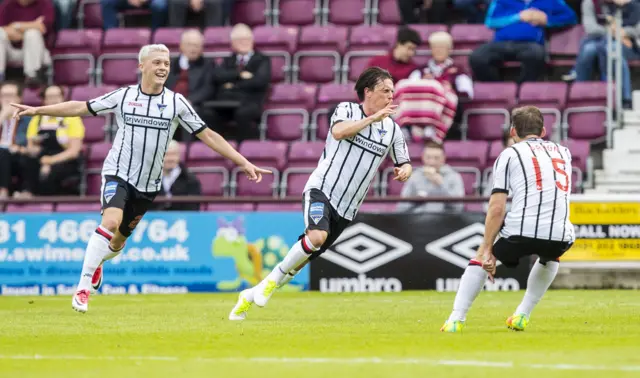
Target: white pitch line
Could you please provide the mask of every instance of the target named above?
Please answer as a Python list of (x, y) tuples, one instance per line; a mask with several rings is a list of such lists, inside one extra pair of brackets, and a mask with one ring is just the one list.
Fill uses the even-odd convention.
[(220, 363), (248, 363), (246, 362), (273, 364), (293, 364), (297, 363), (314, 364), (336, 364), (341, 365), (370, 364), (393, 365), (402, 364), (409, 365), (442, 366), (478, 367), (511, 369), (516, 368), (552, 370), (575, 370), (590, 371), (594, 370), (605, 371), (640, 371), (640, 365), (612, 366), (600, 365), (562, 364), (522, 364), (506, 361), (453, 360), (449, 359), (437, 360), (417, 358), (383, 358), (377, 357), (355, 358), (348, 358), (276, 357), (209, 357), (183, 358), (175, 356), (98, 356), (76, 355), (36, 355), (0, 355), (0, 360), (93, 360), (120, 360), (143, 361), (191, 362)]

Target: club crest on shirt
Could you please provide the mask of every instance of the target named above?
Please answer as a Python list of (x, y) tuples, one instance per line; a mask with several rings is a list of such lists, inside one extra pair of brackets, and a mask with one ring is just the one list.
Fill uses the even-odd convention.
[(322, 218), (324, 214), (324, 204), (320, 202), (318, 202), (310, 205), (309, 212), (309, 216), (317, 226), (318, 223)]
[(163, 111), (167, 106), (166, 104), (157, 104), (158, 109), (161, 114)]
[(377, 129), (382, 139), (386, 134), (387, 132), (388, 131), (382, 128), (378, 129)]

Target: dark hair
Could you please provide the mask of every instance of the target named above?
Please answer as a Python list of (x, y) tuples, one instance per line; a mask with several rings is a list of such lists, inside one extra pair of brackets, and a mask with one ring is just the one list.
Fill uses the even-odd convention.
[(22, 97), (23, 93), (23, 87), (21, 83), (14, 81), (9, 80), (5, 81), (0, 84), (0, 88), (1, 88), (7, 85), (12, 85), (16, 87), (17, 88), (18, 96), (21, 97)]
[(59, 89), (63, 97), (65, 96), (65, 92), (63, 87), (59, 85), (53, 84), (52, 85), (48, 85), (42, 88), (39, 94), (39, 97), (44, 100), (46, 92), (49, 88), (56, 87)]
[(413, 43), (418, 46), (422, 43), (421, 37), (417, 31), (408, 27), (401, 27), (398, 31), (396, 40), (397, 44), (404, 44), (409, 42)]
[(541, 136), (544, 129), (544, 120), (542, 114), (538, 108), (534, 106), (523, 106), (513, 110), (511, 116), (511, 126), (514, 127), (519, 138), (523, 138), (529, 135)]
[(425, 148), (430, 148), (439, 149), (444, 151), (444, 145), (441, 143), (429, 140), (430, 141), (426, 141), (424, 145)]
[(357, 94), (360, 101), (364, 101), (364, 92), (366, 88), (373, 90), (378, 83), (384, 80), (388, 79), (393, 80), (391, 74), (386, 70), (379, 67), (369, 67), (362, 72), (359, 77), (355, 85), (355, 89)]

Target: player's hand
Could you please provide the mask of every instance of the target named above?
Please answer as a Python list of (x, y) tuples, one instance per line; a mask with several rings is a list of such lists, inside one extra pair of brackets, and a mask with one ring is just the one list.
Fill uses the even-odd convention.
[(232, 83), (226, 83), (223, 85), (224, 89), (232, 89), (234, 86), (234, 84)]
[(17, 121), (20, 117), (25, 116), (33, 116), (37, 115), (36, 112), (37, 108), (21, 104), (11, 103), (10, 105), (17, 109), (14, 112), (13, 116)]
[(42, 156), (40, 159), (41, 166), (42, 165), (51, 165), (53, 162), (52, 156)]
[(494, 282), (494, 277), (496, 270), (496, 259), (492, 252), (491, 247), (484, 247), (482, 253), (482, 265), (483, 269), (489, 273), (489, 278), (491, 282)]
[(409, 178), (410, 177), (412, 172), (412, 168), (410, 164), (406, 164), (399, 167), (395, 167), (394, 170), (394, 176), (393, 180), (399, 181), (402, 182), (406, 182)]
[(253, 74), (250, 72), (246, 71), (242, 71), (241, 73), (240, 71), (240, 78), (245, 79), (243, 80), (248, 80), (252, 78), (253, 78)]
[(378, 122), (395, 113), (395, 109), (399, 106), (397, 105), (389, 104), (384, 108), (377, 112), (372, 116), (374, 122)]
[(40, 175), (44, 177), (48, 176), (50, 174), (51, 170), (51, 166), (49, 165), (41, 165), (40, 171)]
[(243, 172), (245, 173), (249, 180), (254, 181), (258, 184), (262, 179), (262, 174), (271, 174), (273, 173), (269, 170), (259, 168), (254, 165), (250, 163), (248, 163), (243, 166), (242, 167)]

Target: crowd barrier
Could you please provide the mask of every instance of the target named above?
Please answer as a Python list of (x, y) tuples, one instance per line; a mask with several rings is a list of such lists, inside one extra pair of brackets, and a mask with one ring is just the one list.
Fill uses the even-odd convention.
[[(279, 263), (302, 231), (304, 222), (300, 212), (150, 212), (140, 222), (129, 239), (123, 253), (105, 265), (105, 282), (102, 294), (184, 293), (189, 292), (235, 292), (254, 285)], [(284, 291), (318, 290), (322, 292), (341, 292), (421, 290), (453, 291), (457, 289), (459, 278), (484, 236), (484, 213), (464, 213), (455, 214), (360, 213), (332, 248), (302, 271)], [(97, 213), (0, 213), (0, 290), (3, 295), (70, 295), (79, 277), (87, 241), (97, 227), (100, 217)], [(577, 242), (563, 258), (563, 266), (604, 268), (608, 269), (640, 267), (640, 201), (634, 196), (577, 196), (573, 197), (570, 216), (576, 227)], [(517, 290), (525, 288), (530, 261), (524, 261), (516, 270), (499, 266), (496, 281), (485, 286), (486, 290)], [(443, 201), (485, 201), (486, 197), (461, 199), (437, 199)], [(198, 202), (230, 201), (214, 197), (197, 197)], [(193, 197), (158, 200), (194, 201)], [(371, 201), (391, 201), (400, 199), (388, 197)], [(64, 197), (60, 202), (75, 202)], [(288, 202), (271, 198), (266, 201)], [(88, 200), (75, 198), (77, 203)], [(425, 202), (424, 198), (411, 200)]]

